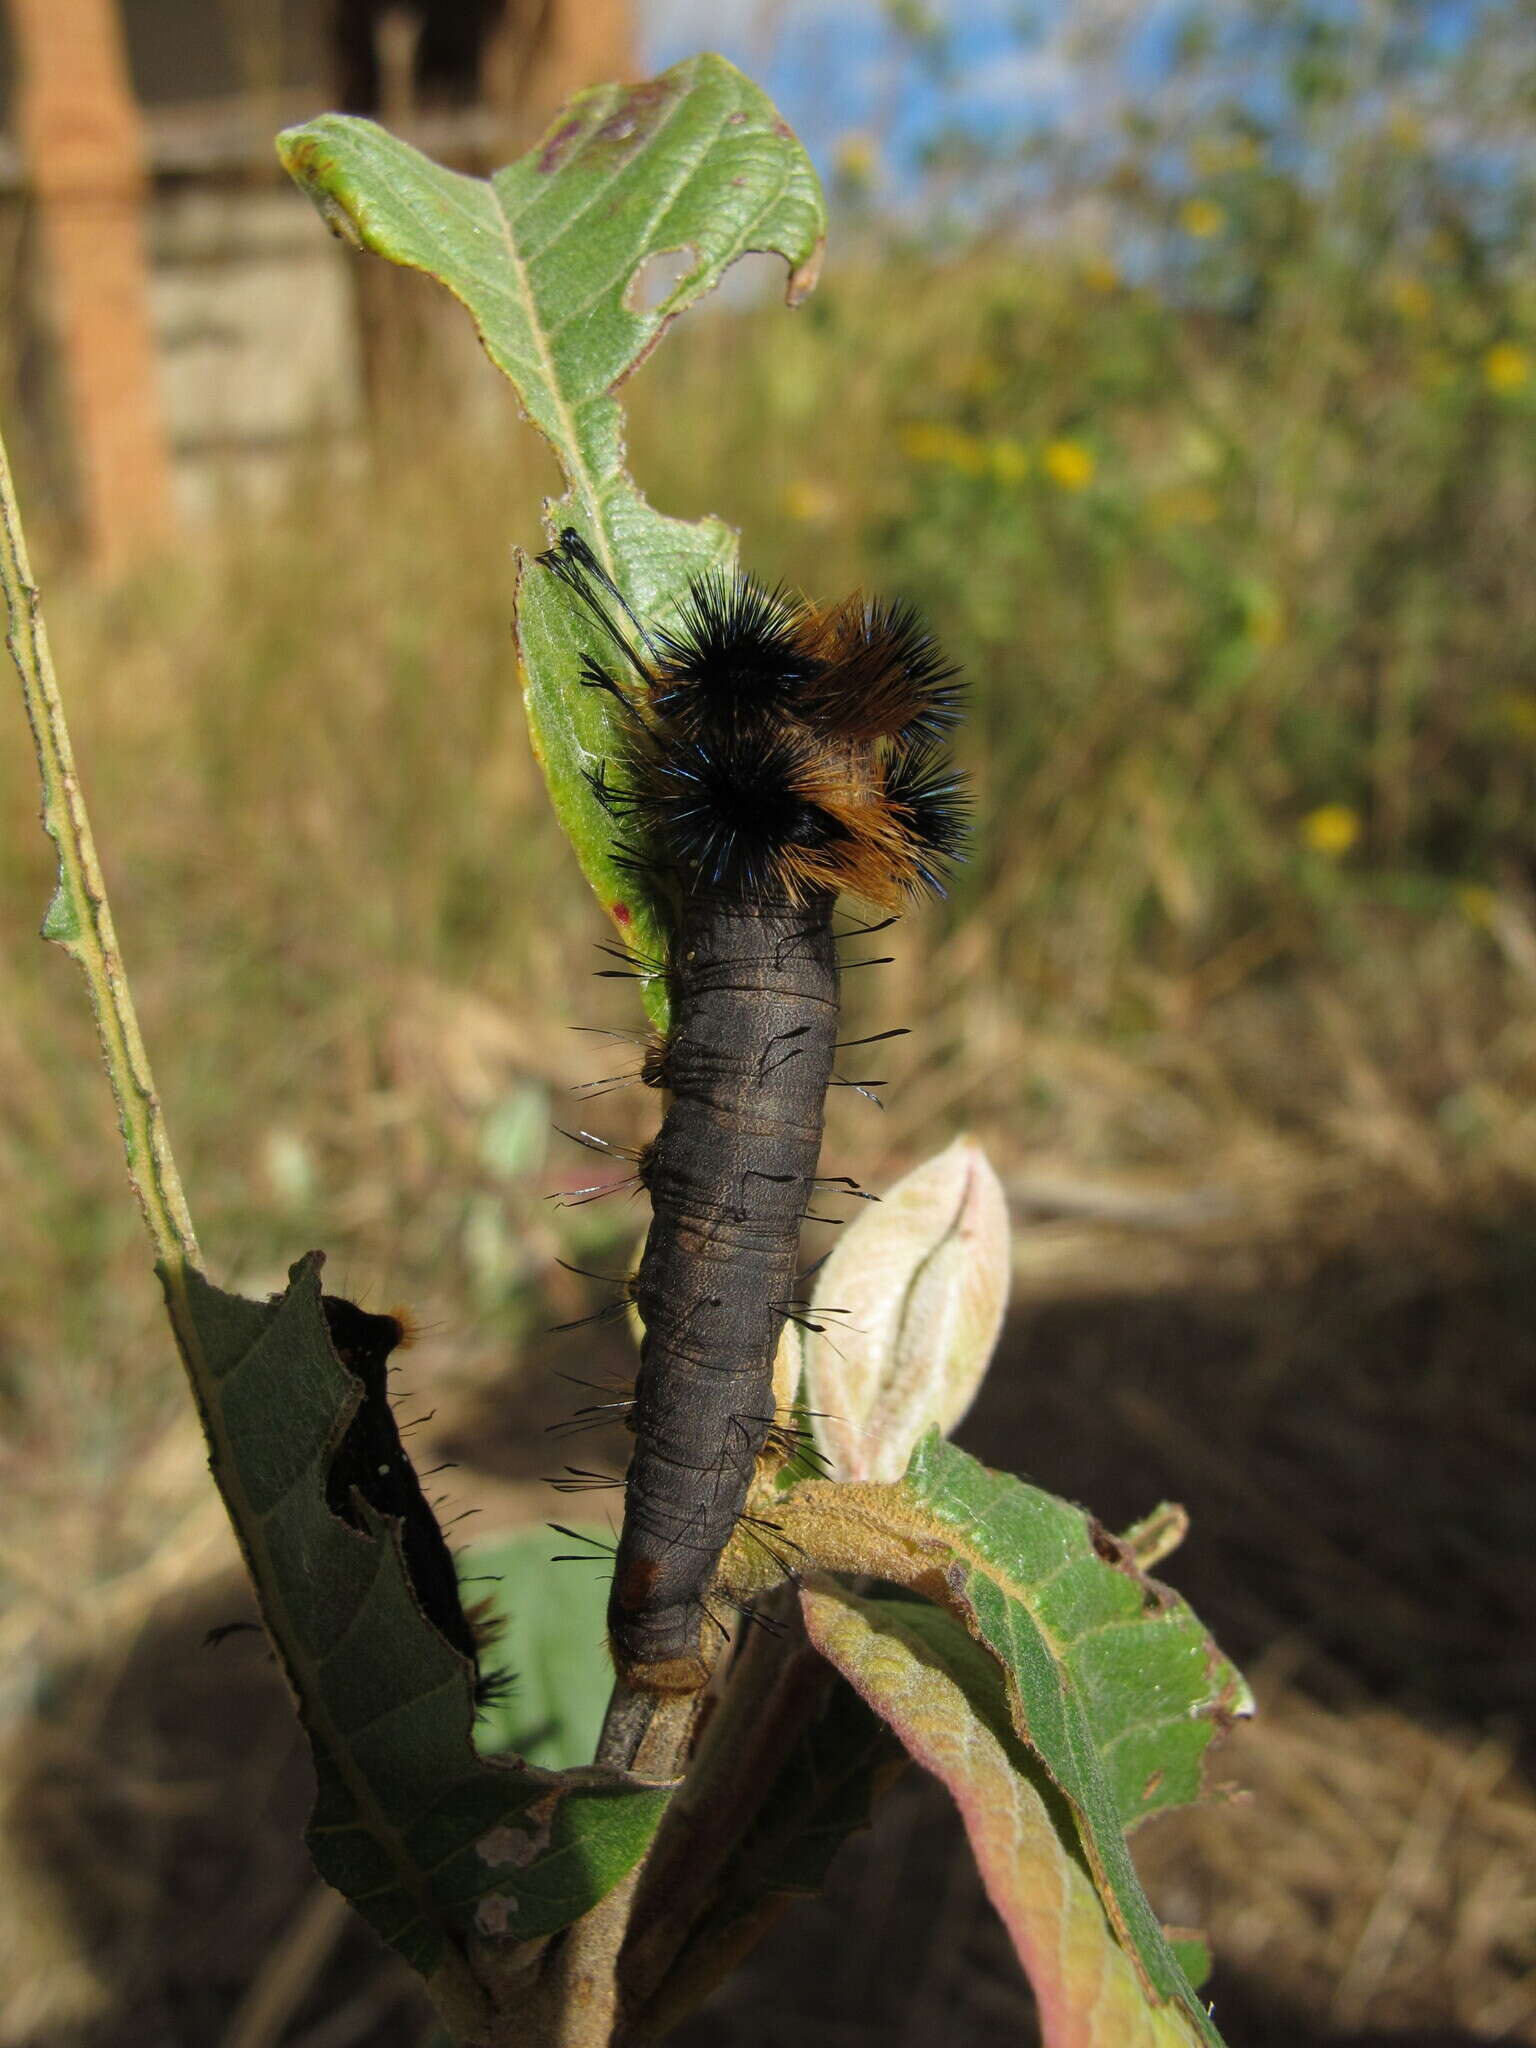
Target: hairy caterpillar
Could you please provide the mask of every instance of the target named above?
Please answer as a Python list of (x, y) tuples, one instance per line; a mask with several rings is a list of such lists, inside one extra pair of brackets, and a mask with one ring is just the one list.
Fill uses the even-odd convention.
[(574, 530), (540, 560), (580, 598), (608, 645), (583, 661), (582, 679), (619, 705), (617, 755), (588, 778), (626, 842), (626, 857), (649, 876), (669, 906), (670, 1035), (648, 1050), (640, 1078), (669, 1096), (661, 1130), (638, 1164), (654, 1211), (633, 1294), (645, 1330), (630, 1422), (635, 1438), (607, 1618), (616, 1666), (629, 1684), (658, 1691), (692, 1691), (707, 1675), (700, 1648), (706, 1596), (774, 1421), (772, 1367), (785, 1318), (792, 1313), (800, 1229), (814, 1187), (837, 1036), (840, 974), (832, 912), (842, 892), (894, 912), (909, 895), (936, 889), (963, 832), (964, 794), (944, 755), (944, 736), (958, 713), (955, 678), (911, 609), (856, 597), (820, 608), (735, 574), (713, 573), (692, 585), (671, 628), (646, 628)]
[(422, 1613), (475, 1669), (475, 1700), (481, 1708), (497, 1703), (513, 1684), (509, 1674), (486, 1671), (482, 1659), (498, 1631), (497, 1623), (477, 1608), (465, 1610), (452, 1552), (405, 1449), (388, 1394), (389, 1359), (394, 1351), (409, 1342), (410, 1328), (401, 1312), (370, 1313), (342, 1297), (324, 1294), (321, 1301), (331, 1341), (339, 1362), (362, 1385), (362, 1398), (334, 1455), (327, 1474), (327, 1505), (339, 1518), (357, 1525), (353, 1494), (360, 1495), (376, 1513), (390, 1516), (399, 1522), (401, 1551), (408, 1578)]

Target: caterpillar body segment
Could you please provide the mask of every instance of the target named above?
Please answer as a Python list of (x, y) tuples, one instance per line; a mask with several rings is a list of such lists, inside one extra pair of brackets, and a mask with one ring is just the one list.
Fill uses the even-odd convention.
[(756, 1461), (775, 1419), (768, 1383), (799, 1261), (800, 1226), (816, 1172), (837, 1027), (837, 966), (830, 895), (791, 907), (709, 892), (684, 903), (674, 984), (677, 1022), (668, 1044), (666, 1068), (671, 1100), (646, 1170), (654, 1217), (637, 1279), (636, 1302), (645, 1330), (636, 1388), (636, 1435), (609, 1615), (614, 1654), (625, 1674), (669, 1690), (679, 1680), (695, 1684), (702, 1597), (743, 1506)]
[(569, 529), (542, 562), (579, 596), (598, 629), (582, 678), (618, 700), (616, 755), (589, 778), (628, 852), (670, 906), (671, 1034), (646, 1054), (641, 1077), (669, 1096), (661, 1129), (640, 1166), (654, 1212), (634, 1291), (645, 1334), (630, 1420), (635, 1435), (608, 1617), (616, 1666), (631, 1686), (686, 1692), (704, 1683), (707, 1598), (774, 1420), (772, 1365), (796, 1290), (800, 1230), (813, 1191), (837, 1040), (839, 971), (832, 913), (841, 893), (890, 910), (940, 883), (963, 835), (965, 796), (941, 749), (958, 710), (953, 674), (910, 609), (860, 598), (818, 608), (741, 576), (712, 573), (691, 586), (672, 626), (651, 629), (637, 619), (580, 537)]

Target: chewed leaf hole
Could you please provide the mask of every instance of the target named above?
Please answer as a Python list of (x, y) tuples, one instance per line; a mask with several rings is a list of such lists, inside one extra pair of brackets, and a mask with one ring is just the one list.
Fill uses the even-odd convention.
[(668, 299), (679, 284), (699, 265), (698, 251), (689, 245), (677, 249), (653, 253), (643, 261), (632, 275), (624, 295), (625, 308), (634, 314), (655, 311)]
[(749, 249), (733, 262), (724, 274), (715, 302), (722, 310), (734, 310), (785, 302), (788, 291), (793, 303), (792, 285), (796, 273), (792, 265), (787, 275), (785, 262), (777, 253)]

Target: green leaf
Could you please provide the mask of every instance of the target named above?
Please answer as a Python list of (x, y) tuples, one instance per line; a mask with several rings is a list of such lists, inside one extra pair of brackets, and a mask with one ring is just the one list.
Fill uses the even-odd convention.
[(921, 1603), (866, 1600), (824, 1581), (804, 1590), (801, 1602), (811, 1640), (897, 1734), (914, 1759), (939, 1777), (956, 1800), (985, 1886), (1011, 1938), (1036, 1994), (1044, 2048), (1184, 2048), (1213, 2034), (1194, 2022), (1199, 2002), (1151, 2000), (1130, 1959), (1115, 1938), (1087, 1866), (1073, 1809), (1013, 1727), (998, 1667), (950, 1615)]
[(269, 1633), (287, 1671), (313, 1751), (319, 1791), (307, 1838), (318, 1869), (416, 1969), (436, 1983), (459, 1981), (478, 1996), (463, 1955), (472, 1936), (528, 1937), (557, 1930), (591, 1908), (639, 1860), (654, 1830), (668, 1791), (608, 1772), (555, 1773), (475, 1754), (473, 1667), (421, 1613), (403, 1560), (398, 1520), (376, 1513), (354, 1492), (360, 1528), (341, 1520), (326, 1504), (327, 1470), (362, 1392), (334, 1354), (321, 1302), (319, 1253), (294, 1266), (285, 1295), (265, 1304), (220, 1291), (195, 1273), (188, 1276), (188, 1307), (198, 1355), (187, 1360), (203, 1400), (214, 1471), (259, 1592)]
[[(605, 85), (575, 96), (528, 155), (486, 181), (445, 170), (370, 122), (330, 114), (278, 137), (279, 156), (334, 228), (363, 247), (437, 278), (467, 306), (490, 359), (512, 380), (528, 418), (549, 441), (566, 475), (568, 492), (546, 512), (551, 537), (574, 525), (642, 618), (664, 614), (701, 572), (734, 559), (734, 537), (718, 520), (688, 523), (656, 513), (633, 486), (623, 467), (622, 413), (614, 390), (651, 351), (670, 320), (716, 285), (726, 266), (748, 251), (781, 253), (790, 266), (788, 298), (794, 304), (814, 285), (825, 232), (824, 202), (810, 161), (767, 97), (721, 57), (704, 54), (638, 86)], [(615, 753), (612, 700), (580, 683), (581, 657), (612, 655), (578, 601), (546, 571), (523, 564), (518, 588), (518, 635), (531, 733), (559, 816), (598, 895), (626, 939), (645, 959), (665, 956), (663, 924), (651, 888), (616, 858), (612, 823), (584, 776)], [(681, 276), (649, 307), (635, 286), (650, 258), (680, 256)], [(652, 1018), (665, 1019), (665, 989), (659, 977), (645, 987)]]
[[(511, 1749), (533, 1764), (556, 1770), (586, 1763), (592, 1758), (613, 1683), (612, 1663), (606, 1647), (605, 1611), (608, 1587), (604, 1576), (575, 1567), (567, 1571), (549, 1562), (558, 1540), (545, 1528), (534, 1528), (471, 1547), (461, 1559), (461, 1579), (470, 1602), (483, 1598), (501, 1625), (496, 1644), (497, 1662), (517, 1679), (507, 1698), (484, 1711), (477, 1732), (477, 1746), (487, 1756)], [(575, 1525), (574, 1534), (609, 1539), (606, 1527)]]
[(1203, 2040), (1219, 2040), (1143, 1896), (1124, 1833), (1148, 1815), (1202, 1797), (1205, 1754), (1217, 1729), (1252, 1706), (1246, 1687), (1184, 1602), (1140, 1571), (1130, 1546), (1106, 1535), (1083, 1510), (1010, 1477), (987, 1470), (932, 1431), (918, 1444), (905, 1479), (892, 1485), (805, 1482), (774, 1505), (779, 1540), (810, 1565), (906, 1584), (949, 1609), (998, 1662), (1014, 1728), (1070, 1803), (1104, 1909), (1152, 2001), (1182, 2003)]
[[(1086, 1734), (1103, 1768), (1104, 1784), (1121, 1826), (1128, 1829), (1152, 1814), (1202, 1797), (1205, 1753), (1220, 1726), (1253, 1709), (1247, 1687), (1182, 1598), (1138, 1570), (1131, 1555), (1080, 1508), (1003, 1473), (999, 1475), (931, 1433), (918, 1445), (905, 1482), (970, 1556), (966, 1575), (951, 1591), (972, 1613), (976, 1631), (1003, 1663), (1022, 1729), (1044, 1756), (1066, 1759)], [(1081, 1707), (1080, 1717), (1061, 1704), (1057, 1665), (1066, 1671)]]
[(1209, 1977), (1213, 1967), (1213, 1960), (1208, 1941), (1202, 1933), (1165, 1928), (1170, 1948), (1193, 1989), (1200, 1990)]

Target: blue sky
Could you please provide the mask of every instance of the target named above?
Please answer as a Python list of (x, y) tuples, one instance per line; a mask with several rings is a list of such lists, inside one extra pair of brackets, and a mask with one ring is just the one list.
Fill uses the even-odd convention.
[(1022, 36), (1021, 25), (1032, 13), (1060, 17), (1061, 8), (1031, 9), (1010, 0), (942, 0), (929, 8), (946, 26), (952, 71), (942, 79), (914, 53), (912, 42), (892, 29), (880, 0), (639, 0), (638, 13), (647, 68), (660, 68), (705, 48), (720, 51), (761, 83), (795, 126), (821, 169), (829, 170), (839, 137), (854, 131), (878, 134), (898, 163), (948, 118), (1021, 135), (1047, 117), (1059, 116), (1086, 82), (1066, 50), (1062, 26)]
[[(950, 68), (942, 75), (890, 23), (883, 0), (637, 0), (643, 59), (654, 70), (705, 48), (723, 52), (762, 84), (792, 123), (824, 173), (832, 168), (840, 136), (869, 132), (887, 147), (898, 184), (921, 143), (949, 124), (1013, 142), (1046, 125), (1102, 136), (1126, 103), (1156, 97), (1169, 77), (1177, 32), (1194, 11), (1190, 0), (926, 0), (925, 11), (943, 25)], [(1263, 11), (1211, 2), (1203, 10), (1225, 45), (1225, 58), (1207, 78), (1208, 89), (1238, 96), (1256, 117), (1284, 122), (1291, 106), (1273, 44), (1264, 48)], [(1489, 12), (1486, 0), (1408, 0), (1395, 19), (1421, 49), (1456, 50)], [(1313, 11), (1355, 37), (1383, 18), (1363, 0), (1314, 0)], [(1118, 54), (1095, 61), (1081, 46), (1094, 29), (1106, 31)]]

